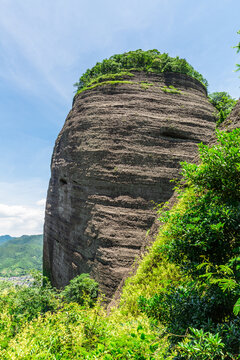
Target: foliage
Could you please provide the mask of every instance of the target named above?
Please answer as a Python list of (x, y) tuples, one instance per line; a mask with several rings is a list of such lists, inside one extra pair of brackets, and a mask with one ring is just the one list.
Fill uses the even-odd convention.
[(210, 360), (208, 359), (217, 360), (222, 360), (226, 358), (223, 352), (224, 344), (219, 334), (213, 334), (209, 332), (204, 332), (201, 328), (201, 330), (190, 328), (190, 333), (185, 341), (180, 343), (178, 347), (179, 353), (176, 359), (188, 360), (186, 359), (197, 360)]
[[(201, 333), (204, 339), (204, 347), (199, 339), (192, 341), (190, 348), (183, 348), (185, 352), (183, 359), (206, 359), (210, 358), (205, 353), (210, 345), (205, 335), (213, 340), (221, 336), (221, 341), (224, 345), (224, 356), (229, 359), (233, 359), (239, 348), (239, 330), (236, 326), (240, 309), (240, 259), (239, 255), (240, 237), (239, 227), (240, 221), (240, 130), (236, 129), (231, 132), (217, 132), (218, 144), (209, 147), (201, 144), (199, 148), (201, 163), (197, 164), (182, 163), (183, 184), (178, 186), (178, 190), (183, 192), (180, 196), (180, 204), (171, 211), (164, 211), (159, 219), (166, 223), (161, 232), (166, 240), (159, 244), (158, 252), (170, 262), (178, 266), (185, 280), (177, 286), (169, 285), (164, 292), (155, 293), (149, 297), (140, 296), (138, 302), (140, 310), (147, 314), (149, 318), (165, 325), (167, 333), (171, 334), (170, 339), (172, 344), (179, 340), (179, 336), (184, 336), (190, 327), (196, 328), (195, 336), (199, 330), (208, 332), (208, 335)], [(232, 336), (226, 337), (226, 333), (232, 328)], [(194, 354), (194, 348), (199, 350)]]
[[(237, 49), (237, 53), (239, 53), (240, 51), (240, 41), (237, 46), (234, 47)], [(237, 70), (235, 71), (239, 71), (240, 69), (240, 64), (236, 64), (237, 68)], [(236, 33), (240, 34), (240, 30)]]
[(217, 116), (218, 120), (217, 121), (217, 126), (221, 124), (228, 116), (231, 112), (237, 102), (237, 100), (233, 98), (226, 92), (215, 92), (210, 94), (209, 95), (209, 99), (210, 101), (216, 109), (217, 111)]
[(163, 254), (159, 251), (165, 239), (160, 234), (155, 242), (149, 251), (142, 260), (138, 268), (136, 275), (127, 279), (121, 297), (121, 312), (126, 315), (130, 313), (135, 316), (139, 316), (140, 312), (140, 309), (137, 305), (139, 296), (149, 297), (156, 292), (165, 293), (170, 285), (175, 286), (182, 282), (182, 278), (181, 273), (176, 265), (168, 262), (164, 259)]
[(169, 260), (181, 266), (184, 271), (196, 276), (201, 274), (203, 270), (196, 267), (207, 257), (212, 264), (224, 264), (234, 256), (238, 250), (239, 236), (239, 227), (240, 215), (239, 206), (229, 203), (224, 204), (217, 196), (213, 197), (209, 193), (196, 197), (189, 198), (190, 202), (187, 211), (183, 214), (176, 212), (172, 217), (172, 228), (165, 233), (169, 236), (169, 242), (165, 245), (164, 250), (168, 255)]
[(8, 235), (3, 235), (1, 236), (0, 237), (0, 245), (7, 241), (12, 239), (12, 237)]
[(34, 281), (31, 286), (14, 286), (10, 283), (1, 283), (0, 292), (0, 349), (6, 347), (8, 341), (20, 331), (22, 326), (38, 316), (40, 314), (55, 310), (58, 306), (59, 302), (55, 292), (47, 282), (43, 288), (42, 283), (42, 276), (36, 275)]
[(148, 360), (152, 359), (199, 360), (239, 360), (240, 334), (240, 258), (239, 254), (240, 242), (239, 222), (240, 212), (240, 173), (239, 159), (240, 129), (230, 132), (217, 132), (218, 143), (209, 148), (201, 144), (199, 148), (201, 160), (199, 165), (183, 163), (183, 181), (178, 188), (180, 193), (178, 203), (169, 211), (166, 206), (160, 207), (162, 226), (155, 242), (141, 261), (136, 274), (128, 279), (124, 289), (119, 310), (115, 309), (108, 315), (100, 303), (87, 302), (83, 299), (97, 293), (97, 287), (87, 275), (77, 278), (60, 294), (48, 286), (44, 289), (40, 278), (32, 288), (20, 287), (13, 287), (2, 284), (0, 290), (0, 358), (4, 360), (27, 359), (56, 360), (89, 359), (129, 359)]
[(240, 198), (240, 154), (239, 150), (240, 136), (240, 129), (238, 128), (230, 132), (220, 131), (216, 132), (218, 143), (210, 148), (208, 146), (201, 144), (199, 146), (199, 151), (201, 162), (199, 165), (193, 164), (182, 163), (182, 172), (183, 178), (193, 186), (198, 192), (206, 190), (210, 191), (210, 190), (220, 198), (228, 199), (234, 202), (234, 198), (237, 202)]
[[(120, 359), (124, 360), (129, 359), (147, 360), (152, 359), (159, 359), (158, 355), (165, 346), (162, 342), (158, 340), (157, 334), (152, 331), (146, 319), (122, 318), (119, 322), (119, 314), (107, 317), (104, 310), (98, 302), (94, 307), (90, 308), (83, 307), (76, 303), (67, 304), (63, 303), (55, 309), (44, 314), (40, 313), (30, 322), (24, 321), (20, 330), (14, 337), (8, 339), (4, 347), (0, 348), (0, 358), (3, 360), (28, 360), (39, 359), (43, 360), (56, 359), (68, 360), (73, 359), (100, 359), (111, 360)], [(2, 330), (6, 332), (6, 325)]]
[(68, 302), (75, 302), (81, 305), (83, 305), (86, 298), (90, 299), (89, 300), (89, 305), (94, 305), (92, 304), (96, 301), (98, 294), (98, 283), (94, 280), (90, 278), (89, 274), (81, 274), (70, 281), (70, 284), (66, 286), (64, 290), (62, 291), (62, 295), (65, 301)]
[(140, 83), (141, 88), (145, 90), (152, 86), (154, 86), (154, 84), (152, 83), (150, 83), (142, 81)]
[(100, 86), (107, 85), (125, 84), (132, 84), (133, 82), (125, 80), (110, 80), (106, 81), (103, 81), (90, 86), (91, 85), (84, 87), (77, 92), (78, 94), (83, 92), (84, 91), (93, 89)]
[(202, 295), (200, 289), (197, 289), (194, 283), (188, 283), (184, 286), (170, 287), (168, 292), (155, 294), (155, 295), (148, 299), (142, 296), (139, 297), (138, 302), (139, 308), (151, 318), (158, 320), (161, 324), (165, 325), (165, 331), (170, 334), (172, 343), (179, 341), (179, 337), (184, 335), (189, 327), (209, 327), (210, 321), (206, 322), (213, 310), (214, 306), (211, 300), (209, 303), (210, 296)]
[(128, 72), (132, 70), (138, 70), (157, 73), (168, 72), (176, 72), (186, 74), (198, 80), (207, 88), (207, 81), (184, 59), (180, 59), (179, 57), (171, 58), (168, 54), (164, 53), (162, 54), (156, 49), (145, 51), (139, 49), (139, 50), (127, 52), (122, 54), (113, 55), (109, 59), (105, 59), (100, 63), (99, 61), (92, 69), (88, 69), (80, 78), (78, 82), (73, 85), (77, 87), (77, 92), (87, 87), (96, 79), (107, 74), (120, 74), (127, 71)]
[(4, 277), (19, 276), (23, 275), (28, 274), (30, 270), (34, 269), (40, 271), (42, 267), (42, 251), (43, 235), (35, 235), (29, 236), (25, 235), (18, 238), (11, 238), (3, 243), (0, 247), (0, 276)]
[(181, 94), (181, 91), (176, 88), (172, 85), (168, 86), (170, 87), (165, 86), (160, 89), (166, 93), (179, 94)]

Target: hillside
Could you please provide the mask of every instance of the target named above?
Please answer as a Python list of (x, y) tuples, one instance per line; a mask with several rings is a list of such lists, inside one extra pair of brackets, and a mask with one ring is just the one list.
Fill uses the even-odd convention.
[[(239, 207), (240, 191), (239, 174), (240, 154), (239, 150), (240, 138), (239, 120), (234, 117), (231, 121), (232, 131), (216, 133), (218, 141), (211, 147), (200, 145), (199, 150), (201, 161), (199, 165), (186, 163), (182, 165), (184, 181), (179, 187), (180, 195), (173, 208), (166, 212), (160, 210), (159, 215), (164, 225), (159, 227), (159, 232), (155, 242), (140, 263), (137, 273), (128, 280), (124, 288), (119, 307), (106, 312), (100, 301), (92, 308), (96, 286), (88, 277), (80, 281), (76, 278), (61, 294), (48, 286), (44, 287), (16, 288), (5, 289), (1, 292), (0, 303), (0, 318), (4, 324), (3, 331), (0, 335), (0, 355), (3, 360), (47, 359), (112, 360), (118, 359), (155, 360), (239, 360), (240, 330), (239, 241)], [(80, 296), (84, 288), (91, 297)], [(239, 116), (239, 105), (234, 113)]]
[(8, 240), (12, 239), (12, 237), (8, 235), (4, 235), (0, 236), (0, 245), (6, 242), (6, 241), (10, 241)]
[(42, 270), (42, 251), (43, 235), (24, 235), (18, 238), (8, 238), (5, 242), (1, 244), (0, 249), (0, 276), (2, 277), (19, 276), (27, 274), (30, 269)]

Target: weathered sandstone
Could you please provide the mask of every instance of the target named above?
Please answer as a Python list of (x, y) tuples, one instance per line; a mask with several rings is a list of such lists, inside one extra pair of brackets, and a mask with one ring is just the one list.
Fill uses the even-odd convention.
[[(76, 95), (72, 108), (56, 141), (51, 164), (51, 176), (47, 199), (44, 238), (44, 272), (49, 275), (54, 286), (63, 287), (77, 274), (88, 272), (98, 281), (103, 292), (110, 298), (118, 286), (121, 280), (131, 267), (145, 241), (146, 232), (152, 225), (156, 217), (153, 204), (167, 201), (173, 193), (173, 184), (169, 181), (178, 176), (180, 161), (191, 161), (196, 154), (197, 143), (209, 141), (215, 127), (214, 109), (208, 101), (204, 87), (196, 80), (179, 73), (149, 74), (135, 71), (135, 76), (129, 80), (133, 82), (103, 85)], [(172, 85), (182, 93), (166, 92), (162, 87)]]

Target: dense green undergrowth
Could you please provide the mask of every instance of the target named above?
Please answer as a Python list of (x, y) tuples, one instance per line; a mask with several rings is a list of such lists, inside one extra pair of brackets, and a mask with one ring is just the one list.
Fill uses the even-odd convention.
[(99, 84), (103, 85), (103, 82), (112, 81), (122, 81), (123, 77), (128, 77), (135, 76), (130, 72), (134, 70), (157, 73), (170, 72), (176, 72), (189, 75), (199, 81), (207, 88), (208, 84), (206, 79), (199, 73), (184, 59), (177, 57), (174, 58), (165, 53), (161, 54), (157, 49), (145, 51), (138, 49), (140, 50), (125, 52), (127, 53), (113, 55), (109, 59), (105, 59), (101, 62), (99, 62), (92, 68), (87, 70), (80, 78), (78, 82), (73, 85), (77, 87), (78, 93), (88, 89), (92, 89), (95, 85)]
[(209, 93), (208, 99), (209, 97), (209, 100), (213, 105), (216, 109), (217, 126), (221, 124), (228, 116), (231, 112), (237, 102), (237, 100), (233, 98), (226, 92), (215, 92), (210, 94)]
[(173, 209), (167, 211), (166, 204), (158, 210), (162, 225), (156, 240), (142, 260), (135, 275), (128, 279), (123, 290), (120, 306), (107, 313), (101, 303), (101, 295), (96, 301), (97, 285), (86, 275), (73, 281), (61, 294), (48, 286), (42, 287), (40, 283), (28, 288), (16, 287), (2, 287), (0, 301), (0, 358), (4, 360), (26, 359), (65, 359), (134, 359), (145, 360), (149, 359), (202, 360), (239, 360), (240, 332), (240, 231), (240, 129), (230, 132), (217, 132), (218, 142), (210, 148), (204, 145), (199, 145), (200, 165), (183, 163), (182, 168), (183, 180), (178, 185), (179, 199)]
[[(176, 359), (239, 359), (240, 341), (240, 319), (238, 314), (240, 307), (240, 255), (240, 130), (236, 129), (231, 132), (217, 132), (218, 144), (210, 148), (201, 144), (199, 148), (201, 165), (182, 163), (182, 173), (184, 181), (184, 190), (181, 190), (180, 200), (173, 210), (163, 212), (160, 218), (165, 224), (160, 231), (158, 238), (148, 254), (143, 260), (135, 277), (129, 280), (122, 297), (126, 311), (132, 311), (133, 305), (137, 300), (139, 309), (149, 317), (156, 327), (160, 324), (165, 326), (164, 332), (168, 337), (171, 344), (169, 351), (177, 351)], [(163, 262), (167, 264), (166, 269), (171, 265), (181, 274), (181, 280), (177, 283), (177, 276), (169, 282), (169, 276), (162, 275), (161, 268)], [(200, 345), (202, 341), (209, 348), (211, 341), (215, 344), (210, 355), (204, 357)], [(156, 278), (159, 273), (160, 285), (156, 285)], [(185, 338), (184, 343), (178, 344), (180, 338)], [(191, 335), (186, 335), (192, 327)], [(196, 346), (197, 337), (199, 341)], [(195, 345), (195, 355), (193, 352)]]

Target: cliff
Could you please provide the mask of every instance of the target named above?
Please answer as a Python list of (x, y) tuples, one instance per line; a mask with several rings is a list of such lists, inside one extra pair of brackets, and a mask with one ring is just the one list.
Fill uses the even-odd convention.
[(74, 99), (73, 106), (56, 141), (52, 159), (50, 180), (46, 208), (44, 236), (44, 271), (50, 278), (53, 285), (57, 287), (63, 287), (77, 274), (87, 272), (98, 281), (103, 292), (110, 298), (118, 286), (121, 280), (128, 272), (145, 242), (146, 232), (152, 225), (156, 217), (153, 204), (167, 201), (173, 192), (170, 180), (178, 176), (179, 161), (191, 161), (196, 154), (198, 142), (208, 143), (215, 127), (214, 109), (208, 101), (205, 89), (200, 82), (186, 75), (177, 73), (168, 73), (156, 74), (134, 71), (131, 78), (126, 75), (121, 81), (103, 84), (77, 94)]

